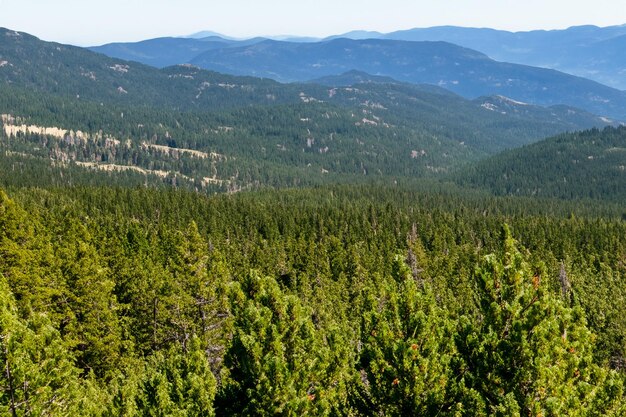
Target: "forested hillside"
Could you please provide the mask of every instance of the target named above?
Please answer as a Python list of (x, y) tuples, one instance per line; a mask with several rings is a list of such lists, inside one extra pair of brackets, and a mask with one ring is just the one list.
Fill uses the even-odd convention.
[[(392, 79), (354, 73), (315, 84), (280, 84), (271, 80), (218, 74), (189, 66), (176, 66), (160, 70), (139, 64), (111, 59), (84, 49), (42, 41), (27, 34), (2, 30), (0, 84), (0, 166), (0, 183), (8, 185), (17, 177), (22, 185), (92, 185), (109, 183), (182, 187), (205, 192), (242, 190), (267, 186), (306, 186), (342, 182), (369, 182), (372, 178), (393, 180), (445, 175), (465, 164), (501, 150), (526, 144), (560, 132), (616, 123), (571, 107), (538, 107), (496, 96), (469, 101), (439, 87), (401, 83)], [(42, 179), (37, 170), (47, 173)]]
[[(40, 41), (26, 34), (0, 30), (0, 416), (214, 416), (598, 416), (626, 416), (626, 194), (624, 176), (626, 127), (605, 127), (618, 123), (568, 106), (540, 107), (496, 95), (467, 100), (437, 86), (408, 84), (355, 71), (305, 84), (281, 84), (271, 80), (218, 74), (187, 65), (159, 69), (109, 58), (78, 48)], [(498, 152), (559, 134), (551, 139), (492, 156)]]
[(622, 202), (626, 201), (626, 127), (618, 127), (565, 134), (517, 149), (508, 151), (470, 166), (458, 173), (455, 178), (460, 185), (484, 188), (497, 195), (521, 195), (543, 197), (555, 197), (567, 199), (601, 199)]
[(363, 186), (205, 198), (193, 193), (112, 188), (16, 189), (0, 196), (0, 282), (3, 288), (0, 311), (5, 370), (0, 377), (2, 413), (20, 415), (380, 415), (624, 415), (623, 376), (626, 322), (623, 315), (626, 233), (624, 221), (596, 218), (603, 208), (561, 203), (539, 204), (453, 193)]

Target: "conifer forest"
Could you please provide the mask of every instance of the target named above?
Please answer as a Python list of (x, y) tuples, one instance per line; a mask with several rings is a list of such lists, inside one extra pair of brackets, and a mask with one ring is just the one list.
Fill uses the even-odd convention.
[[(567, 106), (526, 104), (499, 95), (469, 98), (441, 88), (352, 72), (336, 78), (282, 84), (265, 78), (222, 74), (186, 64), (159, 69), (0, 29), (0, 417), (391, 416), (470, 417), (626, 417), (626, 128), (621, 122)], [(434, 43), (448, 55), (457, 50)]]

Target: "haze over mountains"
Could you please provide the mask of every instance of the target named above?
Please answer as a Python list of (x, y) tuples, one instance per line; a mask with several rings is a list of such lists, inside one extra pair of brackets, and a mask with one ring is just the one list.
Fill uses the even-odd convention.
[[(309, 39), (284, 41), (257, 38), (246, 40), (223, 39), (215, 34), (202, 39), (180, 38), (155, 39), (138, 43), (106, 45), (90, 49), (118, 58), (133, 60), (160, 67), (183, 63), (189, 63), (203, 68), (225, 73), (271, 78), (281, 82), (305, 81), (356, 70), (405, 82), (438, 85), (470, 99), (486, 95), (503, 95), (518, 101), (542, 105), (563, 104), (581, 108), (596, 114), (626, 121), (626, 93), (591, 80), (548, 69), (553, 68), (567, 70), (574, 74), (593, 75), (620, 88), (624, 66), (618, 50), (623, 50), (622, 35), (626, 29), (619, 26), (606, 28), (576, 27), (560, 31), (539, 31), (515, 33), (485, 29), (446, 27), (419, 29), (382, 34), (374, 32), (353, 32), (319, 41)], [(522, 65), (496, 61), (490, 58), (526, 64)], [(540, 66), (545, 68), (531, 67), (527, 64)]]
[[(242, 46), (246, 44), (260, 42), (267, 39), (295, 42), (318, 42), (341, 38), (358, 40), (379, 39), (414, 41), (444, 41), (482, 52), (494, 60), (548, 68), (587, 78), (621, 90), (626, 90), (626, 59), (622, 53), (626, 47), (626, 25), (603, 27), (588, 25), (558, 30), (537, 30), (522, 32), (514, 32), (484, 28), (477, 28), (450, 26), (443, 26), (402, 30), (386, 33), (371, 31), (354, 31), (321, 39), (290, 36), (272, 37), (261, 37), (245, 40), (238, 40), (218, 33), (207, 31), (192, 35), (188, 38), (209, 41), (214, 40), (229, 41), (229, 46)], [(120, 58), (141, 61), (141, 56), (150, 49), (140, 43), (109, 44), (91, 49)], [(171, 62), (169, 53), (159, 55), (157, 51), (149, 51), (148, 56), (156, 60), (156, 66), (164, 66), (182, 62)], [(177, 39), (182, 47), (186, 49), (184, 38), (170, 38)], [(211, 49), (211, 45), (205, 45), (200, 52)], [(188, 61), (194, 58), (190, 56)]]
[(466, 28), (450, 26), (406, 30), (380, 35), (380, 38), (387, 39), (422, 41), (431, 41), (436, 40), (445, 41), (481, 51), (496, 60), (554, 69), (594, 80), (621, 90), (626, 89), (626, 59), (623, 52), (626, 48), (626, 25), (603, 27), (589, 25), (572, 27), (562, 30), (537, 30), (525, 32), (512, 32), (482, 28)]
[(603, 27), (586, 25), (575, 26), (560, 30), (538, 30), (515, 32), (485, 28), (442, 26), (426, 28), (417, 28), (386, 33), (370, 31), (354, 31), (327, 38), (374, 39), (383, 39), (417, 41), (444, 41), (480, 51), (495, 60), (554, 69), (593, 80), (621, 90), (626, 89), (626, 60), (622, 52), (626, 46), (626, 25)]

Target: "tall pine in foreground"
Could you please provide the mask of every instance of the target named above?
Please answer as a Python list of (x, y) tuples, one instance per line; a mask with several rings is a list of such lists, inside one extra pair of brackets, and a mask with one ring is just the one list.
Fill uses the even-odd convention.
[(351, 356), (341, 335), (334, 329), (328, 329), (324, 335), (313, 323), (310, 310), (301, 304), (297, 297), (283, 293), (273, 278), (260, 276), (252, 271), (245, 279), (242, 286), (234, 285), (232, 299), (232, 309), (235, 317), (232, 341), (226, 352), (224, 363), (227, 370), (217, 405), (218, 415), (259, 416), (281, 415), (288, 416), (313, 415), (325, 415), (345, 409), (347, 361)]
[(476, 311), (460, 318), (456, 344), (461, 361), (458, 371), (462, 387), (462, 414), (468, 416), (560, 416), (623, 415), (624, 410), (620, 403), (621, 387), (612, 373), (594, 364), (592, 360), (593, 346), (592, 334), (587, 328), (582, 310), (577, 306), (569, 306), (569, 299), (561, 299), (548, 292), (545, 273), (542, 266), (530, 266), (508, 229), (504, 227), (504, 253), (487, 255), (476, 271)]
[(419, 415), (436, 415), (450, 406), (449, 384), (452, 377), (450, 363), (454, 354), (452, 335), (453, 323), (438, 305), (431, 288), (416, 277), (402, 256), (398, 255), (394, 258), (393, 281), (381, 297), (372, 301), (370, 310), (363, 315), (363, 346), (361, 351), (362, 399), (358, 407), (365, 413), (394, 416)]
[(103, 397), (94, 387), (90, 380), (79, 378), (79, 369), (74, 366), (74, 358), (66, 347), (58, 332), (44, 314), (33, 314), (27, 321), (19, 318), (14, 298), (4, 277), (0, 274), (0, 361), (2, 368), (0, 375), (0, 415), (13, 416), (80, 416), (99, 415)]

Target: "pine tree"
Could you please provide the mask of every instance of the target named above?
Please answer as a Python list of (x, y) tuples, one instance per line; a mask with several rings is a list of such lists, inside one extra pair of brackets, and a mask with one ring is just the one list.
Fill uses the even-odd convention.
[(593, 340), (580, 307), (570, 307), (558, 297), (546, 291), (545, 272), (541, 266), (532, 267), (512, 237), (509, 228), (504, 227), (504, 253), (487, 255), (475, 274), (477, 285), (477, 309), (475, 314), (463, 316), (460, 321), (456, 342), (461, 361), (460, 368), (462, 399), (462, 414), (470, 416), (484, 415), (505, 416), (587, 416), (600, 411), (604, 414), (613, 413), (621, 394), (611, 375), (592, 362)]
[(148, 362), (141, 385), (141, 391), (138, 395), (137, 399), (139, 415), (146, 416), (163, 416), (210, 417), (214, 415), (213, 402), (216, 392), (216, 380), (211, 372), (210, 363), (199, 339), (194, 336), (188, 341), (186, 352), (180, 345), (174, 345), (170, 349), (156, 353)]
[(62, 280), (56, 280), (54, 269), (50, 266), (53, 262), (52, 252), (47, 240), (46, 232), (41, 225), (37, 224), (35, 216), (29, 216), (25, 210), (0, 190), (0, 271), (5, 277), (15, 297), (18, 309), (23, 314), (28, 310), (47, 313), (54, 315), (56, 308), (52, 307), (57, 299), (62, 298), (65, 294), (65, 286)]
[(99, 399), (94, 389), (89, 389), (90, 381), (79, 379), (79, 370), (73, 366), (74, 358), (66, 348), (57, 330), (54, 329), (45, 315), (33, 314), (27, 322), (19, 318), (13, 296), (4, 277), (0, 274), (0, 361), (2, 368), (0, 375), (0, 414), (14, 417), (21, 416), (31, 416), (52, 415), (56, 416), (97, 415), (101, 412)]
[(302, 415), (326, 415), (333, 409), (340, 409), (345, 402), (345, 374), (348, 368), (345, 344), (338, 331), (329, 331), (325, 339), (321, 338), (311, 321), (311, 312), (300, 304), (296, 297), (283, 294), (275, 280), (269, 277), (263, 278), (252, 272), (240, 288), (234, 287), (232, 298), (232, 308), (234, 316), (234, 330), (231, 343), (226, 352), (225, 363), (227, 369), (219, 401), (219, 414), (268, 416), (278, 414), (291, 416)]
[(99, 377), (105, 377), (119, 366), (119, 362), (122, 351), (122, 330), (117, 312), (118, 304), (113, 291), (115, 284), (99, 254), (87, 225), (73, 221), (68, 222), (63, 241), (59, 242), (57, 253), (62, 274), (67, 283), (69, 294), (69, 310), (66, 324), (63, 330), (64, 336), (76, 351), (78, 364), (87, 374), (93, 371)]
[(448, 385), (451, 378), (450, 363), (454, 353), (452, 334), (452, 322), (438, 306), (430, 286), (424, 283), (420, 276), (415, 274), (415, 265), (409, 260), (408, 266), (403, 255), (397, 255), (394, 261), (394, 279), (380, 299), (374, 300), (363, 318), (363, 346), (361, 352), (361, 362), (366, 403), (364, 408), (373, 408), (370, 413), (396, 416), (413, 415), (436, 415), (449, 407)]

